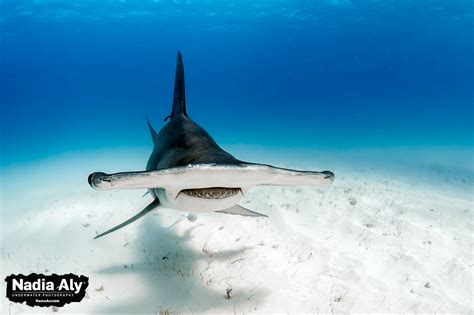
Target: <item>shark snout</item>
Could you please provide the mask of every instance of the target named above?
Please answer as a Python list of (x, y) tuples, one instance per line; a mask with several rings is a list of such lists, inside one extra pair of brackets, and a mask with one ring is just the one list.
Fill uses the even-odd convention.
[(98, 190), (101, 190), (110, 186), (110, 180), (108, 179), (109, 175), (101, 172), (97, 172), (90, 174), (88, 177), (88, 182), (91, 187)]

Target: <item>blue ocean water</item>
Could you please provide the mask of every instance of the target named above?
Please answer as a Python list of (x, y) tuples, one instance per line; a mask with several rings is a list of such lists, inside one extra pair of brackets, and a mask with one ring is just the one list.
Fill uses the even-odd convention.
[(148, 115), (158, 130), (164, 123), (162, 119), (170, 113), (176, 54), (179, 49), (184, 57), (188, 111), (191, 117), (205, 128), (223, 145), (244, 144), (291, 148), (342, 148), (450, 146), (473, 148), (474, 61), (473, 34), (474, 2), (465, 0), (419, 0), (379, 1), (375, 0), (265, 1), (210, 1), (176, 0), (110, 1), (2, 0), (0, 6), (1, 165), (5, 165), (45, 158), (63, 153), (102, 148), (152, 146), (145, 121)]

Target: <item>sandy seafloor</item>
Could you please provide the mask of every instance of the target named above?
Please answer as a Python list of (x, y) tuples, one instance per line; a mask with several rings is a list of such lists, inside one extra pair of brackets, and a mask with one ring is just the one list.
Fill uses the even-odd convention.
[[(322, 151), (269, 149), (233, 146), (225, 148), (239, 158), (297, 168), (334, 171), (337, 179), (332, 186), (324, 190), (308, 187), (258, 187), (250, 191), (241, 202), (248, 208), (267, 214), (270, 218), (250, 218), (219, 214), (199, 214), (196, 222), (190, 222), (184, 217), (187, 213), (166, 209), (157, 211), (128, 227), (98, 240), (92, 240), (96, 234), (130, 217), (150, 202), (150, 196), (142, 197), (144, 190), (96, 192), (87, 185), (87, 175), (93, 171), (113, 172), (144, 169), (150, 149), (130, 148), (66, 154), (34, 162), (4, 167), (1, 178), (1, 247), (2, 277), (14, 273), (72, 273), (88, 275), (90, 283), (85, 300), (58, 309), (31, 307), (10, 302), (2, 297), (1, 314), (24, 312), (93, 313), (232, 313), (388, 313), (473, 314), (473, 148), (419, 148)], [(5, 282), (1, 280), (1, 292), (5, 292)], [(231, 290), (229, 299), (225, 298), (226, 290)]]

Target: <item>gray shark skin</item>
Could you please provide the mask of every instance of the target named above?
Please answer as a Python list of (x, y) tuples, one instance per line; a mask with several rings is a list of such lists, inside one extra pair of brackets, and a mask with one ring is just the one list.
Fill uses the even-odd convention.
[(146, 171), (126, 172), (111, 174), (96, 172), (89, 175), (88, 181), (92, 188), (99, 190), (120, 189), (147, 189), (154, 200), (140, 212), (128, 220), (94, 238), (100, 237), (124, 227), (160, 206), (183, 211), (206, 212), (214, 212), (257, 217), (267, 216), (241, 207), (237, 203), (250, 188), (259, 185), (279, 185), (326, 186), (334, 180), (334, 174), (329, 171), (320, 172), (291, 170), (263, 164), (245, 162), (237, 159), (221, 148), (205, 130), (189, 118), (186, 107), (183, 59), (178, 51), (172, 111), (165, 121), (169, 119), (168, 123), (157, 133), (148, 121), (154, 147), (146, 167)]

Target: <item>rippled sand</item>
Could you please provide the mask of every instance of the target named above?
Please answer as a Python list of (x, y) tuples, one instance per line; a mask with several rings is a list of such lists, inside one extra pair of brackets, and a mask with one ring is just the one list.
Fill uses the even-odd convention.
[[(1, 243), (2, 277), (14, 273), (73, 273), (86, 275), (91, 279), (86, 298), (80, 303), (70, 304), (56, 311), (97, 313), (110, 312), (131, 312), (154, 313), (166, 311), (184, 313), (206, 312), (233, 313), (285, 312), (300, 313), (396, 312), (425, 313), (469, 313), (473, 308), (473, 230), (472, 171), (457, 164), (450, 167), (445, 163), (421, 163), (422, 159), (409, 163), (362, 163), (363, 158), (353, 152), (315, 158), (314, 168), (310, 159), (281, 165), (319, 170), (330, 169), (336, 173), (336, 182), (326, 190), (304, 187), (258, 187), (250, 191), (241, 203), (250, 209), (267, 214), (270, 218), (248, 218), (214, 213), (200, 214), (194, 223), (185, 218), (187, 213), (164, 209), (104, 238), (93, 240), (95, 235), (133, 215), (151, 201), (149, 196), (142, 197), (144, 191), (97, 192), (88, 187), (86, 180), (90, 171), (120, 171), (124, 167), (144, 164), (145, 149), (127, 159), (125, 151), (95, 152), (78, 156), (72, 155), (5, 169), (2, 176), (2, 225)], [(4, 297), (0, 313), (24, 311), (42, 312), (54, 310), (9, 303)], [(281, 155), (280, 161), (274, 158), (272, 162), (283, 162), (289, 157)], [(106, 160), (111, 156), (116, 157), (113, 164)]]

